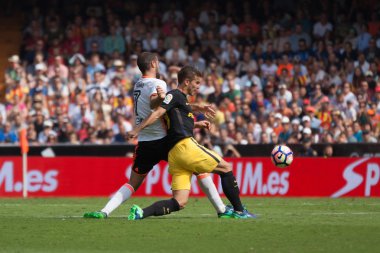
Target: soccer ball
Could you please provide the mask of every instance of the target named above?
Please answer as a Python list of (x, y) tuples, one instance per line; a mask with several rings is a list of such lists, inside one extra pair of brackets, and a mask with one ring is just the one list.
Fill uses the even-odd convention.
[(293, 159), (293, 154), (292, 150), (288, 147), (284, 145), (279, 145), (275, 146), (271, 153), (271, 159), (274, 165), (281, 168), (284, 168), (288, 166), (292, 163)]

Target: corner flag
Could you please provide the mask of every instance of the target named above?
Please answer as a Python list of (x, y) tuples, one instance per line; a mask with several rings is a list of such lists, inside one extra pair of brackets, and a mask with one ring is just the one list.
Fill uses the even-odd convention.
[(26, 198), (27, 198), (28, 194), (27, 189), (28, 182), (27, 181), (27, 154), (29, 150), (29, 147), (27, 137), (27, 133), (26, 128), (22, 128), (19, 133), (20, 145), (22, 157), (22, 161), (23, 177), (23, 197)]

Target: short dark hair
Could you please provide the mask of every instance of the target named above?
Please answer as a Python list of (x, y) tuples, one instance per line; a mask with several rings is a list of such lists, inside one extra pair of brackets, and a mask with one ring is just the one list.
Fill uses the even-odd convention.
[(137, 60), (137, 64), (141, 72), (144, 73), (149, 70), (150, 70), (150, 66), (151, 62), (155, 60), (157, 57), (158, 56), (154, 53), (148, 52), (144, 52), (139, 55)]
[(186, 79), (189, 79), (190, 81), (194, 80), (196, 76), (201, 77), (203, 76), (201, 72), (196, 67), (190, 66), (184, 66), (178, 73), (178, 82), (180, 86)]

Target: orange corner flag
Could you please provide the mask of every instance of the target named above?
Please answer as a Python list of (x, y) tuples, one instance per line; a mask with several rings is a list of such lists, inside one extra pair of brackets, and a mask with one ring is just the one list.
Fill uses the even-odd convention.
[(24, 128), (20, 130), (20, 140), (21, 154), (25, 154), (28, 153), (29, 149), (29, 147), (27, 137), (27, 132), (26, 128)]

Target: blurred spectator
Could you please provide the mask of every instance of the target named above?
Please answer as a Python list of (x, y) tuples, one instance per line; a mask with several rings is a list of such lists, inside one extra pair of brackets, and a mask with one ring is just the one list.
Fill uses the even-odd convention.
[(171, 48), (165, 53), (165, 58), (169, 65), (183, 65), (185, 62), (187, 58), (187, 55), (184, 49), (180, 48), (180, 46), (178, 40), (174, 40), (173, 39)]
[(226, 35), (229, 31), (230, 32), (234, 35), (237, 35), (239, 31), (239, 29), (237, 25), (233, 23), (233, 18), (231, 17), (227, 17), (225, 24), (223, 24), (220, 28), (220, 32), (219, 32), (222, 37)]
[(282, 143), (287, 143), (288, 140), (291, 134), (290, 123), (289, 118), (285, 116), (282, 118), (282, 122), (283, 130), (280, 132), (279, 137), (279, 142)]
[(368, 143), (376, 143), (377, 141), (377, 140), (373, 135), (372, 131), (364, 130), (362, 133), (363, 138), (363, 142)]
[(158, 46), (158, 42), (156, 38), (153, 36), (152, 32), (148, 31), (145, 38), (144, 37), (143, 44), (143, 50), (146, 51), (156, 51)]
[(224, 147), (224, 149), (223, 156), (226, 157), (237, 157), (237, 158), (241, 157), (240, 153), (238, 151), (233, 145), (229, 144)]
[[(130, 64), (127, 65), (126, 70), (126, 78), (132, 82), (134, 84), (140, 78), (142, 74), (137, 65), (137, 60), (138, 56), (134, 54), (130, 56)], [(128, 87), (131, 88), (133, 87)]]
[(301, 39), (305, 41), (306, 47), (309, 47), (311, 43), (310, 35), (304, 31), (303, 32), (302, 24), (298, 23), (295, 25), (294, 32), (290, 37), (289, 39), (292, 51), (298, 51), (299, 49), (298, 44), (299, 46), (299, 42)]
[(10, 64), (10, 66), (6, 69), (5, 76), (5, 82), (7, 85), (11, 85), (15, 83), (20, 82), (24, 77), (25, 79), (25, 73), (23, 68), (20, 64), (20, 59), (18, 55), (12, 55), (8, 60), (8, 61)]
[(308, 157), (313, 157), (317, 156), (317, 152), (311, 147), (312, 141), (310, 138), (305, 138), (302, 143), (303, 145), (302, 151), (301, 151), (299, 155), (301, 156)]
[(325, 158), (329, 158), (333, 156), (333, 149), (332, 145), (326, 145), (323, 150), (323, 157)]
[(48, 143), (50, 144), (55, 143), (55, 138), (57, 135), (57, 134), (53, 129), (53, 122), (49, 120), (45, 120), (43, 124), (43, 129), (38, 135), (38, 142), (42, 144), (46, 144)]
[(95, 81), (94, 80), (94, 73), (98, 71), (105, 71), (105, 67), (100, 61), (100, 59), (99, 55), (95, 53), (96, 54), (92, 54), (90, 58), (90, 62), (87, 67), (86, 69), (87, 77), (86, 81), (89, 82)]
[(99, 53), (103, 53), (104, 47), (104, 43), (103, 45), (104, 39), (102, 35), (101, 37), (100, 31), (98, 26), (95, 26), (93, 30), (92, 35), (86, 38), (85, 43), (85, 50), (86, 54), (93, 53), (95, 53), (92, 51), (94, 46), (95, 44), (97, 48), (98, 46), (98, 51)]
[(358, 36), (358, 45), (357, 45), (359, 52), (363, 52), (369, 47), (369, 43), (371, 39), (371, 35), (367, 32), (368, 28), (366, 24), (362, 24), (360, 28), (360, 32)]
[(333, 27), (331, 23), (329, 21), (328, 23), (327, 17), (325, 13), (321, 13), (320, 16), (319, 21), (314, 24), (313, 30), (313, 34), (316, 39), (322, 39), (329, 33), (333, 31)]
[(5, 143), (14, 143), (18, 142), (18, 138), (16, 132), (11, 129), (11, 124), (7, 122), (3, 126), (1, 130), (0, 128), (0, 142)]
[(113, 54), (115, 52), (122, 54), (125, 52), (125, 43), (123, 37), (119, 34), (116, 33), (116, 28), (115, 26), (111, 26), (109, 30), (109, 34), (104, 40), (104, 52), (109, 55)]

